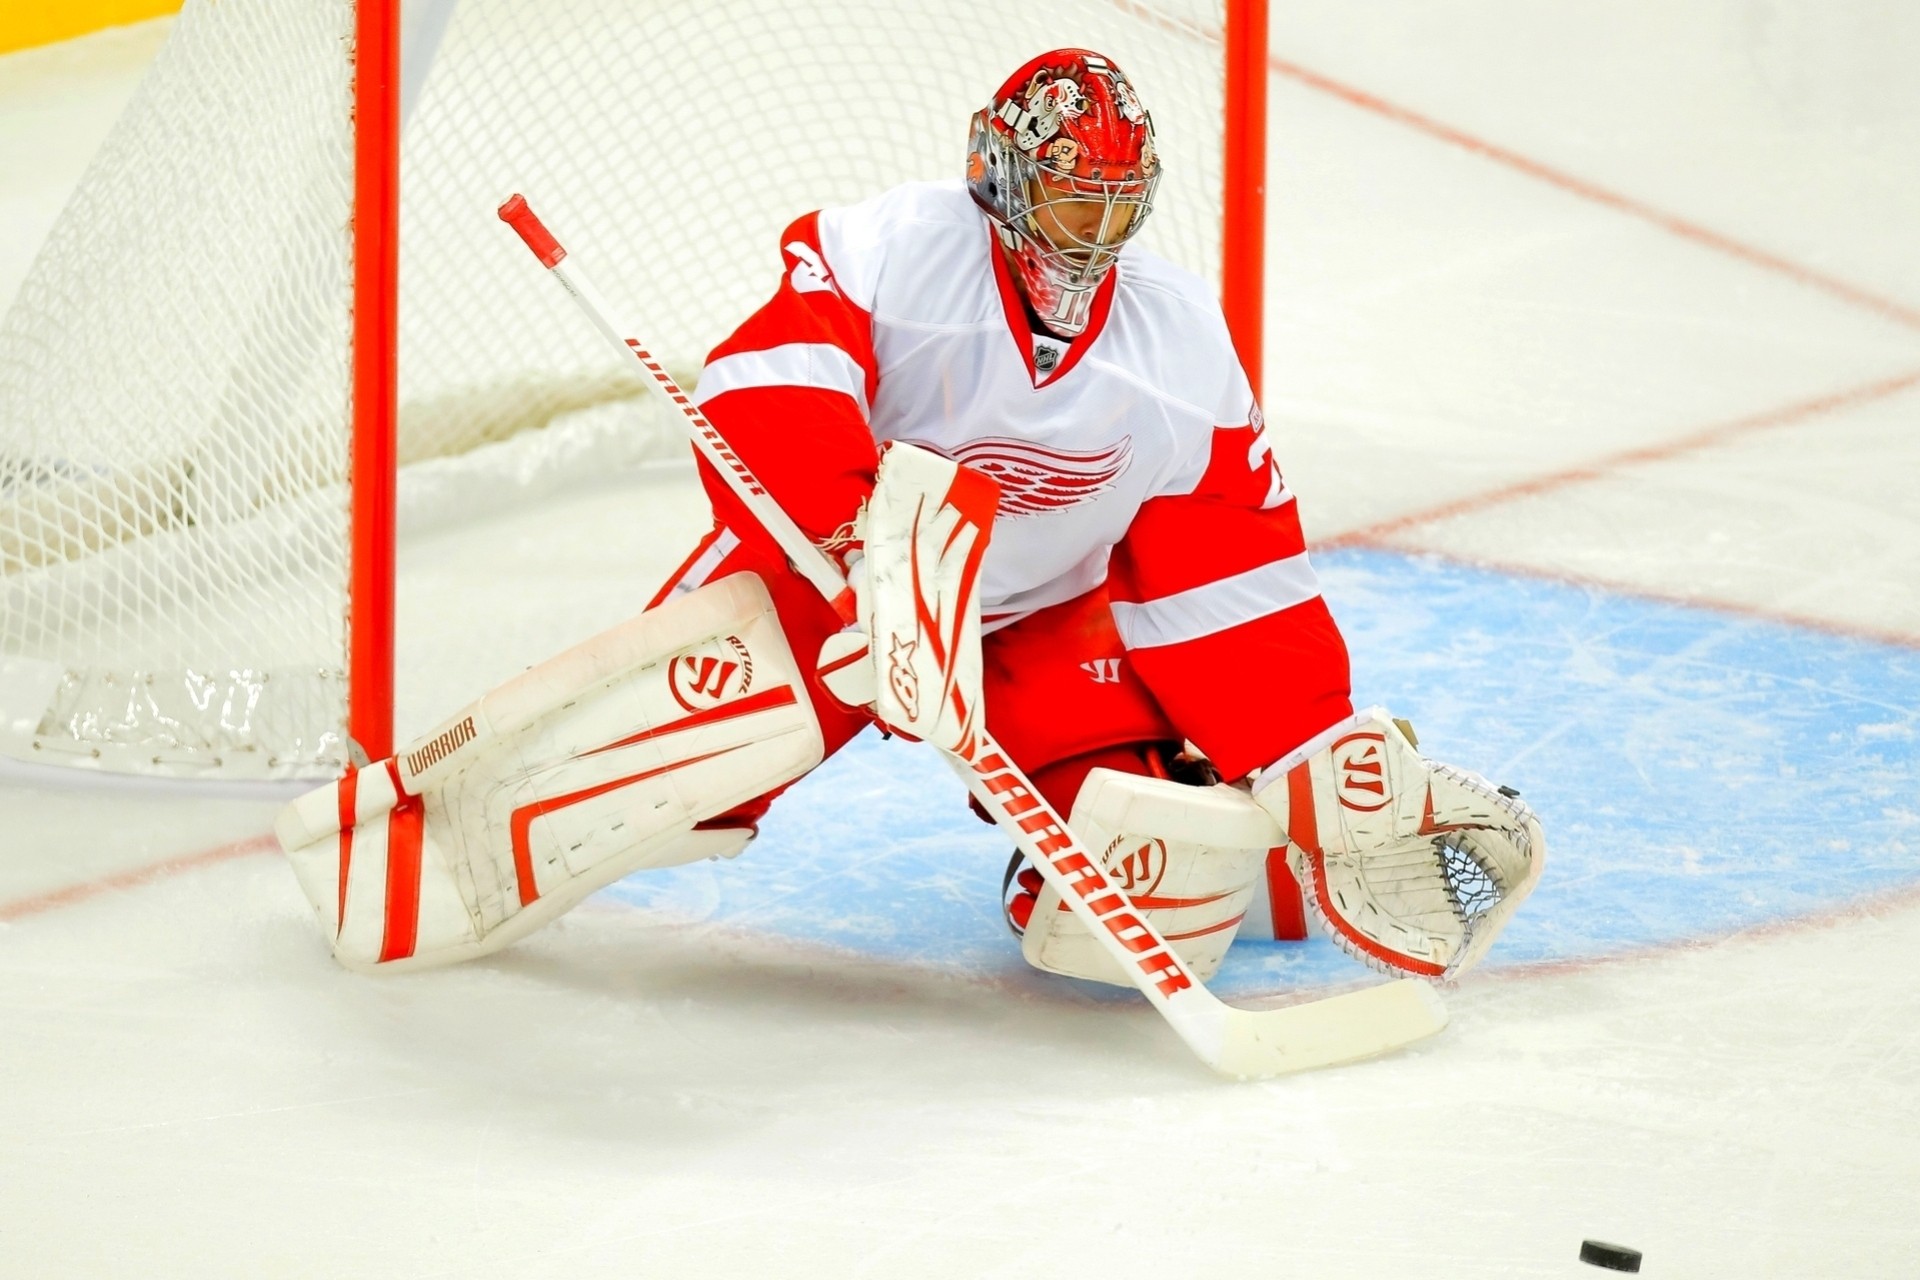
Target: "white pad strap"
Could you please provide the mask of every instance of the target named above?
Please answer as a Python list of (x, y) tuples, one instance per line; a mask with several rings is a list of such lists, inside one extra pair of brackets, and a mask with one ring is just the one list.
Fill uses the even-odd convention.
[(749, 831), (692, 831), (693, 825), (802, 775), (824, 755), (820, 730), (763, 584), (745, 573), (700, 588), (586, 642), (487, 695), (396, 757), (302, 798), (282, 813), (275, 829), (342, 963), (354, 968), (443, 963), (494, 952), (550, 921), (595, 890), (636, 870), (740, 852)]
[[(1134, 909), (1151, 921), (1200, 980), (1211, 978), (1228, 950), (1251, 901), (1275, 832), (1271, 817), (1243, 791), (1227, 785), (1198, 787), (1101, 768), (1090, 771), (1076, 799), (1069, 824), (1128, 896)], [(1022, 940), (1022, 954), (1035, 968), (1126, 987), (1133, 984), (1049, 886), (1042, 887)]]

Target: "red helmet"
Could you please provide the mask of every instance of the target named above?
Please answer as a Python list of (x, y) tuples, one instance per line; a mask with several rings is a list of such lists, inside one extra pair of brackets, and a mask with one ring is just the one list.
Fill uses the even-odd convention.
[(1139, 230), (1149, 212), (1160, 172), (1150, 119), (1120, 68), (1101, 54), (1069, 47), (1044, 54), (1027, 63), (1001, 86), (989, 107), (973, 116), (967, 176), (971, 195), (993, 220), (1014, 262), (1029, 303), (1045, 325), (1070, 338), (1086, 328), (1094, 293), (1112, 267), (1121, 246)]

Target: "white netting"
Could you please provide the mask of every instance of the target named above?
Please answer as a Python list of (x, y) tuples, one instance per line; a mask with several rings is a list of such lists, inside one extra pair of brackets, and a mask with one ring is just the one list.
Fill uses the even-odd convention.
[[(45, 246), (0, 330), (0, 752), (163, 773), (328, 774), (344, 763), (344, 639), (349, 387), (352, 5), (345, 0), (188, 0), (169, 41)], [(493, 212), (507, 193), (524, 190), (671, 365), (683, 374), (773, 289), (781, 227), (807, 209), (859, 199), (897, 182), (959, 172), (969, 116), (1012, 69), (1041, 49), (1076, 43), (1104, 51), (1129, 71), (1154, 116), (1168, 170), (1145, 243), (1217, 279), (1222, 96), (1219, 0), (922, 0), (914, 4), (756, 1), (412, 0), (408, 28), (409, 117), (403, 146), (400, 385), (402, 462), (459, 454), (584, 407), (622, 457), (661, 431), (640, 393)]]

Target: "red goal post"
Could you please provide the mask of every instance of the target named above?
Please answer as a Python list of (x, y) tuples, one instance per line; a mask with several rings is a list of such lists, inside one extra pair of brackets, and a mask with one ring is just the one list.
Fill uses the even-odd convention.
[(1258, 386), (1264, 221), (1266, 0), (704, 0), (608, 5), (587, 0), (407, 0), (331, 0), (187, 0), (163, 51), (84, 177), (0, 326), (0, 757), (185, 777), (326, 777), (359, 752), (386, 755), (394, 738), (396, 529), (421, 476), (498, 468), (517, 477), (548, 463), (607, 471), (674, 440), (652, 429), (643, 391), (549, 294), (492, 213), (507, 191), (528, 189), (595, 258), (617, 303), (634, 309), (681, 378), (767, 292), (778, 229), (807, 208), (859, 199), (898, 181), (959, 173), (968, 116), (1012, 67), (1044, 48), (1076, 43), (1106, 51), (1130, 71), (1157, 123), (1167, 172), (1146, 244), (1217, 282), (1242, 356)]

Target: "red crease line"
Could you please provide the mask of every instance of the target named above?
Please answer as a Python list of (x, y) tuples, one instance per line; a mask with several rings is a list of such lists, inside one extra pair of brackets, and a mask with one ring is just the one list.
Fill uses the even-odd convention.
[(1711, 932), (1598, 955), (1577, 956), (1502, 964), (1472, 975), (1466, 981), (1496, 982), (1574, 974), (1685, 954), (1709, 952), (1728, 944), (1811, 934), (1865, 920), (1882, 918), (1920, 906), (1920, 884), (1885, 888), (1853, 900), (1833, 904), (1804, 914), (1788, 915)]
[(1745, 619), (1784, 624), (1845, 639), (1860, 640), (1901, 648), (1920, 649), (1920, 634), (1837, 620), (1827, 616), (1804, 614), (1650, 588), (1640, 584), (1576, 572), (1544, 568), (1528, 564), (1429, 548), (1418, 544), (1383, 540), (1365, 544), (1371, 549), (1388, 550), (1512, 576), (1596, 589), (1614, 595), (1674, 605)]
[(1920, 311), (1739, 241), (1694, 222), (1666, 212), (1490, 142), (1275, 55), (1268, 57), (1271, 70), (1308, 87), (1477, 155), (1576, 196), (1633, 217), (1683, 239), (1788, 278), (1907, 327), (1920, 330)]
[(1666, 442), (1615, 453), (1559, 471), (1547, 473), (1337, 535), (1318, 544), (1324, 547), (1380, 545), (1409, 529), (1602, 478), (1626, 466), (1668, 460), (1685, 453), (1719, 444), (1756, 431), (1800, 423), (1829, 413), (1885, 399), (1920, 384), (1920, 369), (1903, 374), (1715, 424)]
[(274, 835), (252, 837), (192, 854), (91, 880), (0, 905), (0, 924), (60, 909), (114, 891), (132, 888), (242, 857), (278, 849)]

